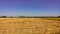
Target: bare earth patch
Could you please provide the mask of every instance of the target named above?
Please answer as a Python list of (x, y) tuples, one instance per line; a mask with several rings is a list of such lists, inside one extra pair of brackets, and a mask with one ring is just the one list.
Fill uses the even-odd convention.
[(50, 20), (38, 18), (0, 18), (0, 34), (60, 34), (60, 21), (54, 20)]

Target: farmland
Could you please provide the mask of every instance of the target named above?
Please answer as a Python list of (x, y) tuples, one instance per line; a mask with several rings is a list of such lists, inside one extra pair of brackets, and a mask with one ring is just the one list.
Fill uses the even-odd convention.
[(41, 18), (0, 18), (0, 34), (60, 34), (60, 20), (59, 22), (60, 18), (54, 18), (48, 19), (50, 18), (43, 18), (45, 19)]

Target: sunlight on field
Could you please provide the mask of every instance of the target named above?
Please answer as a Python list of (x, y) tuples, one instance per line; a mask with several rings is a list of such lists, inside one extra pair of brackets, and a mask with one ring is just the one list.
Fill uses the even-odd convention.
[(43, 19), (51, 20), (55, 20), (60, 21), (60, 18), (45, 18)]
[(60, 21), (49, 20), (45, 19), (37, 18), (0, 18), (0, 34), (60, 34)]

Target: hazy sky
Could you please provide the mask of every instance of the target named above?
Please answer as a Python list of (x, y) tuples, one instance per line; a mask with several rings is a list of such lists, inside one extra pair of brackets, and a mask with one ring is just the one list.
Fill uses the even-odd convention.
[(32, 15), (37, 16), (56, 16), (60, 15), (60, 0), (0, 0), (0, 15), (5, 15), (12, 16), (10, 15), (14, 16), (19, 15), (23, 15), (34, 16)]

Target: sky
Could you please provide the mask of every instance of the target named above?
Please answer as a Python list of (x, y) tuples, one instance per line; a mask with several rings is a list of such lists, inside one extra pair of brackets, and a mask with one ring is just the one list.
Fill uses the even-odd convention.
[(27, 16), (60, 16), (60, 0), (0, 0), (0, 15), (13, 16), (21, 15), (24, 16), (22, 15)]

